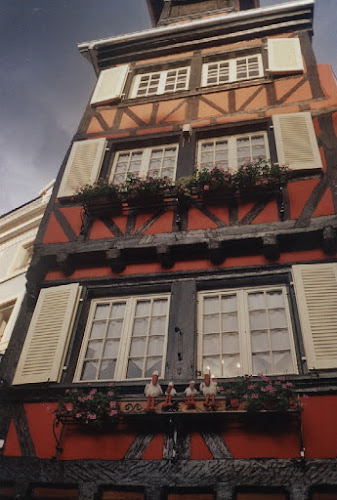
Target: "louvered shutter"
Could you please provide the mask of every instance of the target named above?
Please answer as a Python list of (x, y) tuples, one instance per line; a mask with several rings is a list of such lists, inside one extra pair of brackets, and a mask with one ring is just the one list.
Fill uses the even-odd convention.
[(272, 117), (273, 122), (275, 139), (278, 158), (278, 162), (282, 165), (287, 165), (290, 169), (299, 170), (317, 168), (322, 168), (322, 164), (319, 150), (310, 112), (295, 113), (276, 115)]
[(129, 65), (125, 65), (117, 67), (108, 69), (101, 71), (97, 82), (96, 87), (91, 100), (91, 105), (96, 105), (120, 99), (125, 85), (129, 69)]
[(300, 42), (298, 38), (287, 38), (283, 39), (268, 39), (268, 71), (272, 73), (295, 73), (304, 71)]
[(293, 276), (305, 350), (309, 369), (320, 369), (337, 368), (337, 264), (323, 264), (301, 265), (293, 266)]
[(64, 285), (41, 290), (32, 318), (27, 334), (14, 379), (13, 384), (39, 383), (50, 381), (59, 381), (60, 376), (78, 303), (80, 288), (78, 283)]
[(58, 197), (71, 196), (75, 194), (77, 189), (86, 184), (92, 184), (97, 180), (102, 164), (106, 147), (106, 139), (102, 138), (98, 139), (74, 142), (66, 166), (58, 193)]

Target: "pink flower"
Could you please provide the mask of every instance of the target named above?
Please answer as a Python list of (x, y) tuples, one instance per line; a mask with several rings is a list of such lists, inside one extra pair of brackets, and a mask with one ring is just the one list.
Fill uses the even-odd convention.
[(286, 384), (282, 384), (282, 388), (285, 389), (287, 389), (287, 385)]
[(109, 397), (113, 397), (114, 396), (114, 392), (113, 391), (109, 391), (108, 394)]
[(91, 395), (89, 395), (88, 397), (87, 395), (87, 400), (92, 400), (95, 398)]
[(293, 385), (293, 383), (289, 382), (288, 381), (285, 385), (288, 387), (292, 387)]
[(97, 389), (93, 389), (90, 391), (90, 395), (93, 395), (97, 393)]
[(110, 401), (109, 405), (111, 409), (112, 408), (115, 408), (116, 406), (116, 402), (114, 401)]
[(69, 394), (70, 390), (69, 392), (69, 389), (66, 389), (65, 393), (68, 394)]
[(73, 393), (77, 393), (78, 391), (78, 389), (73, 389), (72, 391)]
[(81, 418), (83, 414), (81, 412), (77, 412), (79, 413), (76, 413), (76, 418)]
[(204, 185), (203, 189), (207, 191), (208, 190), (210, 189), (209, 186), (210, 185)]
[(276, 378), (278, 379), (277, 380), (281, 381), (285, 381), (285, 377), (284, 376), (280, 376)]
[(213, 181), (216, 181), (216, 179), (217, 178), (213, 177), (212, 176), (211, 181), (215, 182)]
[(96, 420), (97, 419), (97, 415), (95, 414), (89, 414), (88, 418), (91, 420)]
[(255, 393), (251, 395), (252, 399), (259, 399), (259, 395)]
[(255, 385), (249, 385), (248, 388), (250, 390), (254, 390), (255, 389)]
[(117, 410), (112, 410), (109, 412), (109, 416), (113, 416), (117, 414), (118, 413)]

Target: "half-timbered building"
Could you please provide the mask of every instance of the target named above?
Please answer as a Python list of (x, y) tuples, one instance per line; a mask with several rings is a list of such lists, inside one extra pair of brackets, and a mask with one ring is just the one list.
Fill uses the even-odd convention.
[[(257, 0), (147, 0), (154, 27), (148, 30), (79, 44), (79, 50), (96, 71), (97, 83), (59, 173), (50, 204), (39, 230), (21, 311), (1, 366), (0, 491), (3, 498), (147, 499), (244, 500), (337, 500), (337, 307), (336, 216), (337, 196), (337, 87), (330, 65), (316, 63), (312, 47), (314, 0), (299, 0), (261, 9)], [(261, 374), (274, 384), (294, 386), (304, 411), (297, 404), (282, 412), (266, 407), (261, 411), (238, 410), (221, 391), (216, 396), (217, 405), (205, 406), (203, 395), (198, 395), (192, 409), (186, 405), (184, 391), (193, 379), (198, 390), (206, 372), (221, 383), (248, 375), (253, 385)], [(133, 200), (124, 192), (118, 208), (101, 200), (92, 206), (80, 202), (76, 194), (80, 186), (108, 182), (118, 187), (133, 176), (141, 178), (165, 178), (166, 196)], [(84, 388), (92, 399), (99, 391), (119, 392), (114, 423), (98, 428), (54, 412), (64, 394), (83, 394)], [(177, 392), (172, 407), (165, 405), (164, 396), (156, 398), (154, 411), (146, 411), (144, 388), (156, 370), (163, 393), (171, 380)], [(212, 177), (200, 187), (200, 172), (225, 173), (228, 182), (237, 181), (235, 190), (231, 184), (226, 195), (212, 191)], [(252, 182), (249, 174), (262, 164), (267, 174)], [(278, 183), (269, 182), (276, 171)]]

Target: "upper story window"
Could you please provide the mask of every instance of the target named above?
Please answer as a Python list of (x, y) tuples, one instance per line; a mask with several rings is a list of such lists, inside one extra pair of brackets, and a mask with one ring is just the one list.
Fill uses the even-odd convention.
[(139, 74), (135, 76), (131, 93), (131, 98), (144, 97), (174, 92), (188, 89), (190, 69), (189, 67), (183, 67), (177, 68), (143, 74)]
[(269, 159), (269, 150), (266, 132), (255, 133), (242, 135), (237, 135), (226, 137), (213, 138), (199, 141), (198, 156), (198, 166), (200, 169), (204, 168), (211, 169), (215, 166), (221, 167), (225, 169), (233, 168), (237, 168), (244, 163), (248, 161), (257, 160), (261, 158), (265, 159)]
[(0, 306), (0, 344), (2, 340), (3, 339), (6, 328), (8, 324), (15, 305), (15, 300)]
[(285, 287), (264, 288), (233, 290), (221, 290), (214, 292), (203, 292), (199, 294), (198, 325), (198, 369), (204, 373), (210, 371), (216, 377), (229, 377), (247, 374), (280, 374), (293, 373), (297, 371), (296, 366), (294, 344), (289, 309)]
[(158, 147), (138, 149), (125, 151), (120, 151), (116, 153), (110, 178), (110, 181), (115, 184), (120, 184), (126, 181), (128, 174), (137, 177), (143, 177), (147, 176), (156, 177), (167, 177), (173, 181), (175, 178), (177, 162), (178, 148), (178, 144), (173, 144)]
[(203, 66), (202, 75), (202, 86), (218, 85), (224, 83), (228, 83), (241, 80), (256, 78), (263, 76), (263, 67), (261, 54), (257, 54), (236, 58), (205, 63)]
[(91, 306), (75, 378), (76, 381), (89, 381), (139, 379), (149, 378), (156, 369), (162, 378), (164, 374), (167, 338), (170, 296), (165, 294), (154, 296), (147, 296), (100, 300), (93, 300)]

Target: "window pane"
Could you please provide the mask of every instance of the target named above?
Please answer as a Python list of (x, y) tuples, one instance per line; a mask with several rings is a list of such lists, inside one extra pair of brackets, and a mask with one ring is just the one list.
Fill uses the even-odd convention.
[(103, 358), (117, 358), (119, 346), (119, 340), (109, 340), (107, 341), (106, 341), (103, 354)]
[(149, 339), (148, 352), (149, 355), (161, 355), (163, 351), (164, 339), (161, 337), (153, 337)]
[(82, 375), (81, 376), (81, 380), (92, 380), (96, 379), (96, 374), (98, 363), (99, 362), (85, 361), (83, 365)]
[(103, 342), (101, 341), (90, 341), (88, 345), (87, 351), (86, 354), (86, 358), (96, 358), (100, 357), (100, 356), (102, 349)]
[(252, 311), (249, 313), (250, 325), (251, 330), (267, 329), (267, 321), (266, 312), (257, 310), (258, 311)]
[(143, 355), (145, 354), (146, 340), (143, 338), (134, 338), (131, 343), (130, 352), (130, 357)]
[(292, 360), (290, 351), (286, 351), (282, 352), (275, 352), (273, 353), (273, 357), (274, 371), (277, 373), (291, 373), (293, 370)]
[(211, 372), (211, 375), (216, 377), (220, 377), (221, 375), (221, 367), (220, 360), (219, 356), (213, 357), (205, 357), (203, 360), (203, 373), (206, 373)]
[(219, 297), (217, 296), (215, 297), (205, 298), (203, 302), (204, 313), (207, 314), (218, 313), (219, 309)]
[(237, 331), (238, 329), (238, 323), (237, 312), (230, 314), (222, 314), (222, 331)]
[(222, 337), (222, 352), (228, 354), (240, 353), (240, 350), (239, 337), (238, 333), (234, 333), (232, 334), (223, 334)]
[(120, 302), (122, 303), (114, 303), (112, 304), (111, 313), (111, 318), (124, 318), (125, 312), (126, 303), (124, 302)]
[(153, 372), (154, 371), (158, 371), (160, 374), (162, 370), (162, 358), (157, 358), (152, 357), (154, 358), (147, 358), (146, 365), (145, 377), (151, 377)]
[(237, 311), (237, 299), (236, 295), (226, 295), (221, 297), (221, 308), (222, 312), (228, 312)]
[(166, 315), (167, 313), (168, 300), (166, 299), (162, 300), (154, 300), (153, 305), (153, 309), (152, 314), (155, 315)]
[(264, 309), (265, 309), (265, 297), (263, 292), (258, 292), (260, 293), (250, 293), (248, 294), (248, 298), (249, 310)]
[(274, 310), (269, 310), (268, 314), (269, 316), (269, 321), (272, 328), (282, 328), (287, 327), (287, 320), (285, 312), (283, 309), (276, 309)]
[(272, 330), (271, 333), (272, 350), (279, 350), (290, 349), (290, 345), (289, 334), (288, 330), (283, 330), (279, 329), (281, 330)]
[(268, 353), (270, 349), (269, 342), (268, 332), (264, 331), (256, 331), (251, 333), (251, 338), (252, 352), (259, 352), (268, 351)]
[(100, 305), (97, 305), (95, 313), (95, 319), (104, 319), (108, 317), (110, 306), (109, 304), (104, 304)]
[(152, 318), (151, 323), (150, 330), (150, 334), (153, 335), (165, 335), (166, 329), (166, 317), (158, 317), (156, 318)]
[(121, 336), (123, 324), (123, 320), (119, 320), (121, 321), (110, 321), (108, 325), (108, 329), (107, 334), (108, 337), (113, 337), (120, 338)]
[(217, 314), (215, 315), (208, 315), (204, 317), (203, 328), (203, 332), (206, 333), (219, 332), (220, 325), (219, 324), (219, 315)]
[(106, 324), (106, 322), (100, 321), (99, 322), (95, 322), (93, 323), (90, 335), (90, 338), (94, 339), (95, 338), (103, 338), (105, 334)]
[(221, 362), (222, 366), (223, 373), (222, 374), (223, 377), (230, 377), (237, 376), (241, 375), (241, 369), (240, 356), (239, 354), (235, 355), (224, 355)]
[(108, 380), (113, 379), (115, 371), (116, 361), (114, 360), (105, 360), (103, 361), (102, 361), (99, 379), (103, 379)]
[(204, 354), (216, 354), (219, 352), (220, 344), (220, 336), (218, 335), (204, 335), (203, 338), (203, 350)]
[(272, 371), (271, 361), (269, 353), (268, 354), (260, 353), (253, 353), (252, 357), (253, 369), (253, 374), (256, 375), (260, 373), (267, 374), (271, 373)]
[(133, 331), (133, 336), (140, 336), (147, 335), (148, 329), (148, 318), (136, 318), (134, 322)]
[(135, 316), (139, 317), (140, 316), (148, 316), (150, 312), (150, 308), (151, 302), (149, 301), (138, 301), (137, 303)]
[(127, 378), (142, 378), (144, 360), (142, 359), (131, 359), (130, 361), (129, 359), (127, 374)]

